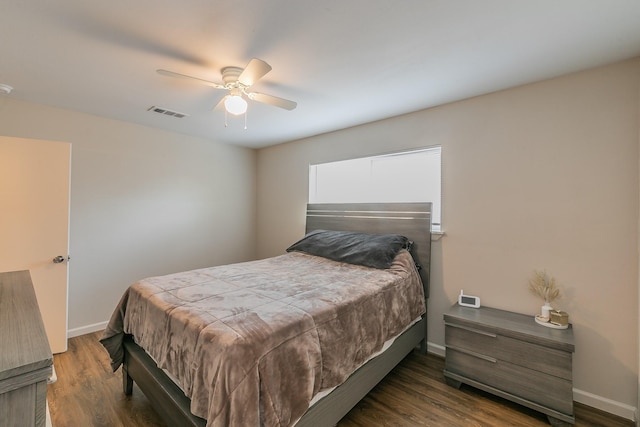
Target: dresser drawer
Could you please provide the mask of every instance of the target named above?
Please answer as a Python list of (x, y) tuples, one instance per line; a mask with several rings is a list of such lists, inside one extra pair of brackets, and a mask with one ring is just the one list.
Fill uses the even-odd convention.
[(469, 351), (502, 361), (510, 362), (515, 365), (526, 367), (532, 370), (571, 381), (572, 377), (572, 354), (564, 351), (527, 342), (478, 329), (447, 323), (445, 330), (445, 338), (447, 347)]
[(462, 351), (447, 347), (446, 352), (446, 371), (457, 374), (482, 383), (511, 394), (565, 414), (573, 414), (572, 382), (555, 376), (543, 374), (541, 372), (508, 362), (472, 352), (463, 350)]

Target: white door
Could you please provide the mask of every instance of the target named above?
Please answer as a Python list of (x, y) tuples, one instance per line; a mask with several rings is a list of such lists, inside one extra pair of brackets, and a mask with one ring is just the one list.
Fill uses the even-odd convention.
[[(23, 270), (30, 271), (52, 352), (59, 353), (67, 350), (68, 251), (69, 243), (69, 208), (71, 143), (5, 137), (0, 137), (0, 272)], [(54, 257), (62, 256), (62, 262), (54, 263)]]

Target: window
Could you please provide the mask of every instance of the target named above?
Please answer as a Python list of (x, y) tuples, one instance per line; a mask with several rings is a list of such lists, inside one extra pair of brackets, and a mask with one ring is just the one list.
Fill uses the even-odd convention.
[(432, 202), (432, 231), (440, 231), (441, 217), (441, 147), (437, 146), (412, 151), (312, 165), (309, 169), (309, 203), (336, 203), (407, 202)]

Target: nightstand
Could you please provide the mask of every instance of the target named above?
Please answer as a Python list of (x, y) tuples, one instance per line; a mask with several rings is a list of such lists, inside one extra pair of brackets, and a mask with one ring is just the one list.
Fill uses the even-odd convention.
[(537, 324), (533, 315), (525, 315), (486, 307), (474, 308), (462, 307), (456, 304), (444, 315), (445, 327), (446, 355), (444, 376), (448, 384), (457, 388), (464, 383), (504, 398), (546, 414), (552, 425), (574, 424), (572, 381), (572, 355), (574, 351), (574, 338), (571, 324), (567, 329), (553, 329)]

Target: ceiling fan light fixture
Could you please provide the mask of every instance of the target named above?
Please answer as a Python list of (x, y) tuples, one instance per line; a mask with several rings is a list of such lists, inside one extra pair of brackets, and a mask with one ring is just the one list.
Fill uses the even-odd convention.
[(228, 95), (224, 101), (224, 105), (227, 112), (233, 115), (241, 115), (247, 112), (247, 103), (241, 96), (235, 95)]

